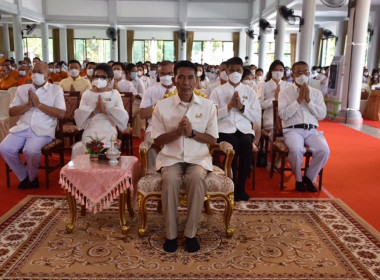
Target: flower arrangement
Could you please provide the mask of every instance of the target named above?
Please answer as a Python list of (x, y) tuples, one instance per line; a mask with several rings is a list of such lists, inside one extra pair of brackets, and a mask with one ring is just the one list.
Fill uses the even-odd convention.
[(97, 137), (88, 136), (91, 140), (90, 142), (86, 142), (86, 147), (87, 151), (86, 154), (95, 155), (100, 155), (104, 150), (104, 142), (101, 141), (105, 138), (100, 139)]

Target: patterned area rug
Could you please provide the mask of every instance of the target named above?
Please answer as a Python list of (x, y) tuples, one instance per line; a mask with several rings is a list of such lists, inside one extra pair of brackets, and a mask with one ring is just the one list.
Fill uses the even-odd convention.
[[(380, 242), (379, 234), (368, 226), (339, 200), (289, 199), (259, 199), (238, 203), (232, 217), (232, 224), (235, 230), (233, 237), (229, 239), (225, 237), (222, 222), (223, 204), (216, 202), (212, 204), (212, 214), (203, 214), (198, 236), (201, 246), (200, 252), (189, 254), (183, 248), (183, 236), (179, 236), (180, 244), (176, 253), (166, 253), (161, 249), (165, 238), (162, 215), (151, 209), (148, 217), (149, 221), (147, 235), (141, 239), (137, 233), (140, 222), (138, 215), (127, 220), (132, 229), (124, 236), (119, 229), (117, 209), (115, 205), (96, 215), (89, 213), (85, 216), (80, 216), (72, 234), (66, 233), (65, 228), (69, 218), (67, 202), (64, 197), (29, 196), (0, 220), (0, 279), (183, 279), (362, 279), (380, 279)], [(179, 224), (183, 225), (186, 214), (182, 209)]]

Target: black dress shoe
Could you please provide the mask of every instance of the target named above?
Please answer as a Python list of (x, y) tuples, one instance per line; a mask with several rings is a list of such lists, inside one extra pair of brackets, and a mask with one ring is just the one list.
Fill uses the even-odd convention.
[(313, 193), (318, 191), (316, 187), (315, 187), (310, 179), (306, 176), (304, 176), (303, 179), (303, 183), (304, 183), (306, 187), (309, 192), (313, 192)]
[(200, 250), (200, 246), (198, 241), (196, 237), (190, 238), (186, 237), (186, 242), (185, 247), (186, 251), (192, 253), (196, 252)]
[(241, 199), (241, 200), (246, 201), (247, 201), (251, 198), (250, 197), (245, 191), (246, 190), (242, 190), (239, 195)]
[(298, 192), (305, 192), (306, 190), (306, 189), (305, 185), (303, 181), (299, 182), (296, 182), (296, 183), (295, 187)]
[(23, 181), (22, 180), (18, 186), (18, 189), (27, 189), (29, 186), (29, 180), (28, 175)]
[(175, 239), (166, 239), (166, 240), (163, 246), (164, 251), (172, 253), (176, 251), (178, 246), (177, 243), (177, 238), (173, 238)]
[(39, 181), (37, 176), (33, 181), (30, 182), (30, 184), (29, 188), (33, 189), (35, 188), (39, 188)]

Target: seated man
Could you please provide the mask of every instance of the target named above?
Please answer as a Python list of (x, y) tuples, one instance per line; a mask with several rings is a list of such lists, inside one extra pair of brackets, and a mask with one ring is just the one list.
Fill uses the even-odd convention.
[(152, 137), (158, 146), (163, 146), (156, 159), (156, 169), (162, 172), (162, 201), (167, 240), (164, 244), (163, 249), (168, 252), (174, 252), (177, 248), (177, 237), (178, 211), (180, 187), (183, 183), (187, 191), (187, 219), (184, 232), (186, 243), (185, 247), (188, 252), (195, 252), (199, 250), (200, 246), (196, 237), (205, 197), (207, 190), (205, 179), (208, 171), (213, 171), (212, 162), (208, 147), (216, 142), (218, 135), (217, 129), (216, 108), (210, 100), (196, 96), (193, 92), (195, 88), (197, 67), (189, 61), (180, 61), (174, 67), (174, 83), (178, 90), (178, 94), (163, 100), (157, 104), (153, 113), (152, 130)]
[[(65, 103), (62, 89), (54, 84), (47, 83), (48, 73), (48, 67), (46, 63), (39, 62), (34, 65), (32, 77), (33, 84), (19, 86), (14, 99), (10, 106), (9, 113), (10, 116), (21, 116), (16, 126), (11, 128), (10, 132), (0, 145), (0, 153), (20, 181), (19, 188), (39, 188), (38, 173), (38, 169), (41, 159), (41, 148), (53, 140), (55, 134), (57, 119), (62, 119), (65, 115)], [(20, 160), (19, 152), (22, 148), (27, 165), (25, 166)]]
[(245, 183), (250, 171), (253, 150), (252, 145), (255, 135), (254, 131), (252, 128), (252, 123), (259, 123), (261, 119), (261, 110), (259, 101), (256, 94), (252, 88), (241, 83), (243, 68), (243, 61), (238, 57), (230, 58), (226, 63), (227, 67), (227, 71), (229, 82), (215, 88), (211, 94), (210, 98), (219, 107), (218, 122), (219, 137), (218, 141), (226, 141), (232, 144), (235, 151), (235, 155), (232, 163), (233, 179), (235, 186), (234, 197), (235, 201), (244, 200), (248, 200), (249, 196), (245, 190)]
[(1, 75), (0, 86), (0, 90), (8, 90), (9, 88), (17, 86), (17, 80), (10, 75), (11, 71), (10, 65), (4, 64), (1, 66)]
[(23, 64), (21, 64), (21, 66), (19, 68), (20, 77), (19, 78), (17, 81), (17, 86), (23, 85), (26, 84), (31, 84), (32, 82), (32, 78), (30, 74), (29, 76), (29, 67), (27, 65)]
[(86, 91), (86, 90), (91, 89), (91, 85), (89, 81), (80, 76), (81, 66), (78, 60), (72, 60), (68, 62), (69, 77), (62, 80), (59, 84), (59, 85), (65, 92), (72, 91), (70, 92), (79, 91), (81, 95)]
[[(278, 101), (279, 107), (279, 116), (282, 120), (283, 124), (283, 128), (284, 140), (289, 150), (288, 157), (289, 162), (296, 180), (296, 190), (302, 192), (307, 190), (311, 192), (318, 191), (312, 183), (316, 181), (318, 174), (328, 160), (330, 151), (322, 132), (317, 130), (318, 124), (318, 120), (324, 119), (326, 115), (326, 107), (322, 92), (307, 85), (308, 79), (310, 74), (307, 63), (300, 61), (292, 65), (292, 73), (295, 83), (281, 90)], [(312, 160), (304, 177), (300, 174), (303, 161), (303, 156), (305, 152), (305, 144), (309, 147), (312, 152)]]

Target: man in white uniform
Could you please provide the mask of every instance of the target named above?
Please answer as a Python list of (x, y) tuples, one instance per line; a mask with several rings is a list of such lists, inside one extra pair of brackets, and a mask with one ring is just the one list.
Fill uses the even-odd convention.
[(215, 88), (211, 94), (210, 99), (219, 107), (218, 121), (219, 137), (218, 141), (226, 141), (232, 144), (235, 151), (235, 155), (232, 164), (233, 178), (235, 186), (235, 190), (234, 195), (235, 201), (244, 200), (248, 200), (249, 196), (245, 191), (245, 183), (250, 171), (253, 150), (252, 145), (255, 135), (254, 131), (252, 128), (252, 123), (260, 123), (261, 117), (261, 110), (259, 101), (256, 94), (252, 88), (241, 83), (243, 68), (243, 61), (238, 57), (234, 57), (226, 61), (228, 78), (229, 82)]
[[(296, 190), (302, 192), (307, 190), (311, 192), (316, 192), (317, 188), (312, 183), (316, 181), (318, 174), (328, 160), (330, 151), (322, 132), (317, 130), (318, 124), (318, 120), (324, 119), (326, 115), (326, 107), (322, 92), (307, 85), (308, 79), (310, 74), (307, 63), (300, 61), (292, 65), (292, 77), (296, 83), (281, 90), (278, 101), (279, 105), (279, 116), (283, 122), (283, 131), (285, 143), (289, 149), (288, 159), (296, 180)], [(313, 154), (311, 163), (304, 177), (302, 177), (301, 170), (305, 148), (305, 144), (309, 147)]]
[[(38, 173), (38, 169), (41, 159), (41, 148), (53, 140), (58, 119), (64, 118), (66, 109), (63, 92), (62, 88), (58, 86), (47, 82), (49, 71), (48, 65), (42, 62), (36, 62), (33, 68), (32, 76), (33, 84), (19, 86), (14, 99), (10, 106), (9, 113), (10, 116), (21, 116), (16, 125), (10, 129), (10, 132), (0, 145), (0, 152), (4, 159), (16, 175), (20, 182), (18, 189), (33, 188), (39, 188)], [(21, 161), (19, 152), (22, 148), (27, 165), (25, 166)]]
[(197, 68), (194, 64), (188, 61), (180, 61), (174, 67), (174, 82), (179, 94), (165, 99), (158, 103), (153, 113), (152, 130), (152, 136), (155, 144), (163, 147), (157, 156), (156, 163), (156, 169), (162, 172), (162, 200), (167, 240), (164, 244), (163, 249), (168, 252), (174, 252), (177, 248), (177, 229), (180, 185), (184, 184), (187, 192), (187, 218), (184, 233), (186, 239), (185, 248), (188, 252), (196, 252), (201, 248), (196, 237), (207, 188), (205, 178), (208, 172), (212, 170), (212, 162), (208, 146), (215, 143), (218, 136), (216, 110), (212, 101), (195, 95), (194, 91), (197, 80), (196, 74)]

